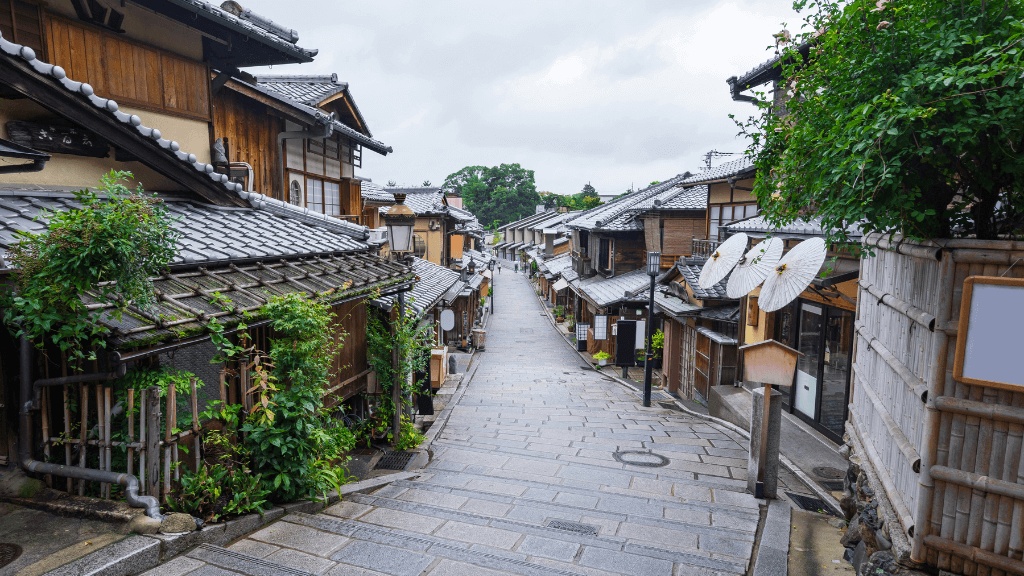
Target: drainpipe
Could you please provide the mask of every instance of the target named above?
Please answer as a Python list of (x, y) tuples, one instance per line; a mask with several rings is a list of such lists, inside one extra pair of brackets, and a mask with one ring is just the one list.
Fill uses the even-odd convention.
[(316, 112), (315, 117), (316, 126), (312, 130), (297, 131), (286, 131), (282, 132), (277, 135), (277, 149), (279, 152), (279, 165), (282, 177), (285, 182), (285, 202), (288, 202), (287, 194), (288, 192), (288, 187), (285, 162), (285, 157), (283, 145), (285, 140), (292, 139), (323, 139), (328, 138), (333, 134), (335, 118), (335, 113), (325, 114), (320, 112)]
[[(20, 402), (19, 463), (25, 471), (40, 474), (50, 474), (69, 478), (118, 484), (125, 487), (126, 500), (129, 505), (136, 508), (144, 508), (147, 516), (161, 521), (164, 517), (160, 512), (160, 503), (154, 496), (139, 496), (140, 486), (138, 478), (130, 474), (75, 467), (38, 461), (32, 458), (32, 411), (38, 409), (34, 401), (34, 391), (38, 385), (56, 385), (65, 379), (55, 378), (33, 382), (31, 366), (33, 355), (32, 345), (27, 338), (22, 337), (20, 351)], [(110, 374), (93, 375), (92, 380), (112, 379)], [(86, 375), (79, 375), (66, 378), (81, 380)]]

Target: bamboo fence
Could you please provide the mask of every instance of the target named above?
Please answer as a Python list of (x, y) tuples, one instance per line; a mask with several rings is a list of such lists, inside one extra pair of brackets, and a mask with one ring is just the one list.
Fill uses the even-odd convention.
[[(875, 257), (864, 257), (861, 266), (854, 373), (848, 430), (855, 445), (863, 448), (863, 463), (879, 481), (882, 495), (903, 529), (894, 535), (894, 545), (903, 542), (911, 560), (966, 576), (998, 576), (1024, 573), (1024, 391), (960, 383), (952, 378), (963, 284), (968, 276), (1024, 277), (1024, 242), (960, 240), (914, 243), (872, 235), (864, 241), (875, 248)], [(1008, 339), (1023, 327), (1008, 327)]]

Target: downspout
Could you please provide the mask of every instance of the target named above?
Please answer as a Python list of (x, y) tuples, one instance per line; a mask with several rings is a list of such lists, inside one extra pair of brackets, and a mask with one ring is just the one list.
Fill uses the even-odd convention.
[[(34, 391), (37, 386), (61, 384), (63, 379), (50, 379), (33, 382), (31, 365), (33, 357), (32, 345), (27, 338), (22, 336), (20, 350), (20, 400), (19, 463), (25, 471), (40, 474), (50, 474), (69, 478), (118, 484), (125, 487), (126, 502), (134, 508), (144, 508), (147, 516), (161, 521), (164, 517), (160, 512), (160, 503), (154, 496), (139, 495), (140, 485), (137, 477), (130, 474), (75, 467), (38, 461), (32, 458), (32, 411), (39, 409), (34, 400)], [(111, 374), (94, 375), (93, 380), (111, 379)], [(72, 376), (67, 379), (80, 379), (84, 376)]]
[(288, 202), (287, 197), (289, 191), (288, 186), (288, 179), (286, 174), (284, 141), (290, 139), (322, 139), (329, 138), (333, 133), (334, 129), (335, 113), (325, 114), (317, 112), (315, 116), (315, 122), (317, 126), (310, 130), (296, 131), (286, 131), (282, 132), (277, 135), (277, 149), (279, 152), (279, 166), (285, 185), (284, 191), (285, 197), (285, 201)]

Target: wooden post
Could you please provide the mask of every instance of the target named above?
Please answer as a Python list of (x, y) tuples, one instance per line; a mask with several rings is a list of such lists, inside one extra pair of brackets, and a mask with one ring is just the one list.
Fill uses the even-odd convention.
[[(111, 472), (112, 464), (111, 429), (112, 395), (112, 387), (103, 385), (102, 387), (104, 395), (104, 433), (102, 437), (103, 449), (101, 452), (101, 457), (104, 462), (104, 469)], [(110, 483), (106, 483), (104, 490), (104, 497), (110, 498), (111, 487)]]
[(160, 408), (159, 388), (153, 387), (147, 390), (146, 407), (146, 426), (145, 435), (147, 461), (145, 462), (146, 468), (146, 488), (149, 495), (156, 496), (160, 495), (159, 488), (160, 469), (159, 460), (159, 453), (161, 413)]
[(197, 382), (195, 377), (190, 380), (191, 394), (192, 420), (193, 444), (195, 459), (195, 470), (198, 471), (201, 464), (201, 459), (200, 450), (201, 446), (200, 439), (200, 428), (197, 393)]
[[(89, 390), (88, 385), (84, 383), (80, 385), (80, 414), (81, 418), (80, 431), (80, 445), (79, 468), (86, 468), (87, 438), (88, 428), (87, 421), (89, 406)], [(85, 483), (86, 481), (83, 479), (79, 481), (79, 495), (84, 497)]]
[(127, 409), (128, 437), (127, 460), (127, 474), (134, 475), (134, 449), (132, 445), (135, 439), (134, 432), (134, 421), (135, 391), (132, 387), (127, 390)]

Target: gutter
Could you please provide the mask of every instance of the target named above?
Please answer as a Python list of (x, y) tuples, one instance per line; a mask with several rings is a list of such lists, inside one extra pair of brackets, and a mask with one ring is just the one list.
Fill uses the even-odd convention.
[(35, 396), (35, 390), (42, 386), (59, 385), (88, 380), (95, 381), (111, 380), (123, 374), (124, 364), (119, 365), (119, 370), (109, 374), (87, 374), (58, 378), (44, 379), (33, 381), (31, 367), (34, 354), (32, 345), (26, 337), (22, 337), (20, 344), (20, 390), (21, 394), (19, 444), (19, 463), (26, 472), (57, 475), (62, 477), (124, 485), (127, 504), (136, 508), (144, 508), (147, 516), (159, 520), (163, 519), (159, 501), (153, 496), (139, 494), (140, 483), (137, 477), (131, 474), (97, 470), (43, 462), (32, 458), (32, 412), (39, 409)]

